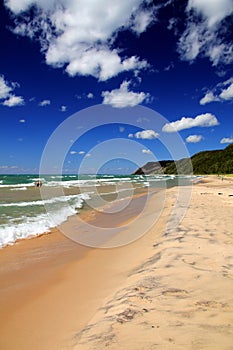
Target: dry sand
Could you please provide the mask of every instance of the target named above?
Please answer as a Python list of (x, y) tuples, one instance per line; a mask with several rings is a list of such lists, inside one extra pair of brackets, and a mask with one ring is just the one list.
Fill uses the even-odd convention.
[[(81, 350), (110, 349), (146, 350), (153, 349), (233, 349), (233, 206), (233, 181), (229, 179), (222, 180), (214, 176), (205, 178), (202, 182), (193, 187), (191, 202), (183, 220), (178, 226), (171, 230), (174, 219), (170, 214), (176, 199), (177, 188), (167, 189), (164, 207), (159, 219), (148, 233), (133, 243), (116, 249), (90, 249), (80, 246), (63, 236), (56, 229), (52, 234), (29, 240), (22, 241), (12, 247), (7, 247), (0, 252), (1, 269), (0, 274), (1, 287), (0, 298), (1, 305), (0, 324), (1, 329), (0, 349), (38, 350), (69, 349)], [(150, 199), (149, 207), (140, 221), (142, 229), (158, 208), (158, 193)]]

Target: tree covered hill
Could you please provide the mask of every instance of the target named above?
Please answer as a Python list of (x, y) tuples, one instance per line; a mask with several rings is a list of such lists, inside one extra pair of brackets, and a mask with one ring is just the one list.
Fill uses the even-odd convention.
[(233, 144), (231, 144), (222, 150), (204, 151), (198, 153), (194, 155), (190, 158), (185, 158), (177, 161), (165, 160), (158, 162), (149, 162), (142, 167), (136, 170), (133, 174), (193, 174), (233, 174)]

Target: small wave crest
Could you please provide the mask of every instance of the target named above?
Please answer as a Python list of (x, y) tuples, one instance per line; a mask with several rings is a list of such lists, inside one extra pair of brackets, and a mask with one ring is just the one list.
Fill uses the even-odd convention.
[[(58, 197), (47, 200), (47, 204), (62, 202), (62, 200), (64, 205), (58, 208), (50, 215), (46, 213), (40, 214), (32, 217), (28, 216), (24, 216), (21, 223), (14, 224), (12, 221), (6, 224), (0, 226), (0, 248), (5, 246), (14, 244), (16, 240), (36, 236), (40, 234), (49, 232), (51, 228), (55, 227), (66, 221), (68, 217), (77, 214), (77, 209), (81, 209), (85, 200), (90, 198), (89, 195), (84, 193), (82, 194), (64, 197)], [(34, 202), (14, 203), (14, 205), (18, 204), (25, 205), (34, 205), (35, 202), (39, 202), (44, 203), (44, 201), (34, 201)], [(42, 205), (37, 203), (36, 205)]]
[(74, 195), (64, 196), (54, 197), (50, 199), (33, 201), (17, 202), (8, 203), (4, 203), (0, 204), (0, 207), (17, 207), (36, 206), (43, 206), (47, 204), (61, 203), (70, 202), (73, 200), (77, 200), (77, 208), (80, 198), (85, 199), (90, 199), (88, 198), (83, 196), (88, 196), (88, 194), (83, 194), (81, 195)]

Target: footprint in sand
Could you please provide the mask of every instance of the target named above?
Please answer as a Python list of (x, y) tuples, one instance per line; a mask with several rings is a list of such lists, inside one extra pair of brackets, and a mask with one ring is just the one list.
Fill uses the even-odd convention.
[(162, 295), (167, 296), (172, 296), (178, 298), (186, 298), (188, 293), (186, 290), (179, 289), (175, 288), (171, 288), (162, 292)]
[(226, 308), (227, 306), (227, 304), (225, 303), (214, 301), (210, 301), (206, 300), (208, 301), (199, 301), (195, 303), (195, 305), (206, 308)]

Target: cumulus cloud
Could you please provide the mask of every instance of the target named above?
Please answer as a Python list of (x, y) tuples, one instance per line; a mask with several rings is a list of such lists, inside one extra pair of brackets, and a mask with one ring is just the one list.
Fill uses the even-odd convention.
[[(133, 70), (140, 70), (148, 66), (147, 62), (142, 60), (138, 56), (125, 57), (121, 55), (121, 51), (116, 47), (114, 47), (115, 39), (119, 31), (129, 29), (139, 35), (144, 32), (153, 20), (154, 17), (153, 0), (119, 0), (113, 4), (107, 0), (94, 0), (90, 1), (82, 0), (61, 0), (57, 1), (53, 0), (49, 1), (43, 0), (7, 0), (6, 5), (12, 12), (15, 16), (15, 33), (21, 35), (39, 39), (42, 51), (45, 55), (46, 63), (55, 67), (65, 67), (66, 72), (71, 76), (80, 75), (91, 75), (103, 81), (119, 74), (120, 72)], [(29, 11), (31, 8), (31, 15)]]
[(203, 137), (200, 135), (190, 135), (186, 138), (186, 142), (189, 143), (197, 143), (201, 141), (202, 139), (203, 141)]
[(51, 104), (51, 101), (47, 99), (43, 100), (39, 103), (40, 104), (38, 105), (43, 107)]
[(146, 139), (150, 140), (155, 139), (159, 137), (159, 134), (153, 130), (148, 130), (150, 129), (146, 130), (145, 130), (137, 132), (134, 134), (131, 133), (129, 134), (128, 135), (129, 138), (133, 138), (134, 137), (138, 139)]
[(24, 105), (24, 100), (22, 96), (9, 95), (9, 96), (5, 101), (4, 100), (2, 104), (5, 106), (9, 107), (20, 106)]
[(136, 133), (135, 134), (134, 136), (138, 139), (147, 139), (149, 140), (154, 139), (159, 137), (159, 134), (153, 130), (142, 130), (144, 131), (140, 131)]
[(222, 138), (220, 142), (221, 144), (232, 143), (233, 143), (233, 138)]
[(233, 99), (233, 83), (230, 83), (232, 84), (225, 89), (223, 89), (219, 96), (221, 99), (225, 100), (229, 100)]
[(91, 92), (87, 94), (87, 98), (89, 99), (93, 99), (94, 97), (93, 92), (92, 94)]
[(211, 91), (207, 92), (205, 96), (200, 100), (200, 104), (203, 105), (215, 101), (222, 101), (220, 102), (228, 101), (233, 99), (233, 78), (231, 78), (223, 82), (217, 84), (215, 88)]
[(209, 127), (219, 125), (219, 123), (215, 115), (214, 115), (210, 113), (206, 113), (197, 116), (194, 118), (189, 118), (183, 117), (179, 120), (175, 121), (176, 122), (167, 123), (163, 126), (162, 131), (167, 132), (177, 132), (182, 130), (191, 128), (196, 127)]
[(200, 104), (203, 105), (204, 105), (211, 102), (218, 101), (219, 101), (219, 98), (218, 97), (214, 95), (212, 91), (210, 91), (206, 93), (204, 97), (200, 100)]
[(73, 155), (77, 153), (76, 151), (70, 151), (70, 154)]
[(7, 98), (12, 90), (12, 86), (10, 86), (10, 84), (5, 80), (4, 76), (0, 76), (0, 99), (3, 99)]
[(233, 46), (231, 40), (226, 37), (228, 23), (224, 20), (233, 13), (232, 0), (189, 0), (186, 8), (187, 18), (186, 28), (179, 40), (178, 47), (178, 51), (180, 54), (182, 59), (188, 61), (192, 62), (200, 55), (208, 57), (211, 62), (215, 66), (221, 63), (226, 64), (231, 64), (233, 61)]
[(10, 82), (6, 81), (3, 75), (0, 75), (0, 98), (1, 100), (5, 99), (2, 103), (2, 105), (10, 107), (19, 106), (24, 104), (24, 100), (22, 96), (16, 96), (12, 94), (12, 91), (17, 87), (19, 87), (19, 84), (15, 82)]
[(85, 154), (85, 152), (83, 151), (79, 151), (78, 154), (81, 155)]
[(103, 105), (104, 104), (110, 105), (116, 108), (132, 107), (137, 105), (141, 103), (145, 100), (149, 98), (149, 94), (148, 93), (140, 92), (135, 92), (129, 91), (129, 86), (130, 82), (128, 81), (123, 81), (119, 89), (115, 89), (111, 91), (103, 91), (102, 93), (102, 97), (104, 97), (103, 101)]
[(151, 151), (147, 149), (143, 149), (142, 152), (144, 154), (152, 154), (152, 152)]

